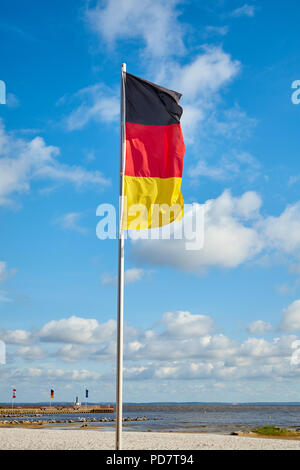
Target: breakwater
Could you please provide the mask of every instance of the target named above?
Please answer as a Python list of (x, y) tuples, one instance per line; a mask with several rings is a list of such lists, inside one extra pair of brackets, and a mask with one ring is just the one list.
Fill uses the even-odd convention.
[(26, 415), (35, 416), (51, 415), (64, 414), (74, 414), (97, 413), (113, 413), (114, 409), (112, 406), (108, 407), (102, 406), (72, 407), (60, 407), (51, 406), (47, 407), (39, 407), (41, 408), (32, 407), (0, 408), (0, 417), (5, 417)]

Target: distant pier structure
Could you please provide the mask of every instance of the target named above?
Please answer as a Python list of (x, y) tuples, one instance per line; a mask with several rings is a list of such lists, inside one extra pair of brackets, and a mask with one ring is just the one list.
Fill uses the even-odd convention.
[(68, 405), (55, 405), (53, 404), (50, 406), (30, 405), (26, 406), (16, 406), (13, 408), (0, 406), (0, 416), (9, 415), (30, 415), (34, 416), (38, 415), (61, 414), (66, 414), (99, 413), (113, 413), (115, 408), (111, 405), (95, 405), (83, 406), (78, 402), (80, 404)]

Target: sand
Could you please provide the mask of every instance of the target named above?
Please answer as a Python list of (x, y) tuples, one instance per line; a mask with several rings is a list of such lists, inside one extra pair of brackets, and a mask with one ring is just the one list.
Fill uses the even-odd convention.
[[(126, 450), (300, 450), (300, 441), (254, 438), (235, 436), (229, 436), (208, 434), (145, 432), (123, 432), (123, 449)], [(11, 429), (3, 427), (0, 431), (0, 450), (74, 450), (78, 449), (83, 450), (114, 450), (115, 433), (110, 431), (77, 430), (21, 429), (15, 428)]]

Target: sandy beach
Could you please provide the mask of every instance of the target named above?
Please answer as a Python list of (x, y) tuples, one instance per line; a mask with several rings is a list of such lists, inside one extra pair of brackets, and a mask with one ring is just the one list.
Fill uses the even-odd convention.
[[(207, 434), (146, 432), (123, 432), (123, 449), (126, 450), (300, 450), (300, 441), (275, 439), (267, 439)], [(114, 450), (114, 443), (115, 435), (113, 431), (74, 430), (24, 429), (15, 429), (4, 428), (0, 430), (0, 450)]]

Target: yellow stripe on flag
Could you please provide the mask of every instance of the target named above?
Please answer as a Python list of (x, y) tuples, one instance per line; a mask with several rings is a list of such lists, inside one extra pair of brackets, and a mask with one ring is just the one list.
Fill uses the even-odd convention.
[(176, 177), (167, 178), (149, 177), (140, 177), (124, 176), (124, 189), (125, 203), (123, 215), (123, 229), (132, 230), (155, 228), (165, 225), (182, 218), (184, 211), (184, 201), (181, 192), (181, 184), (182, 178)]

